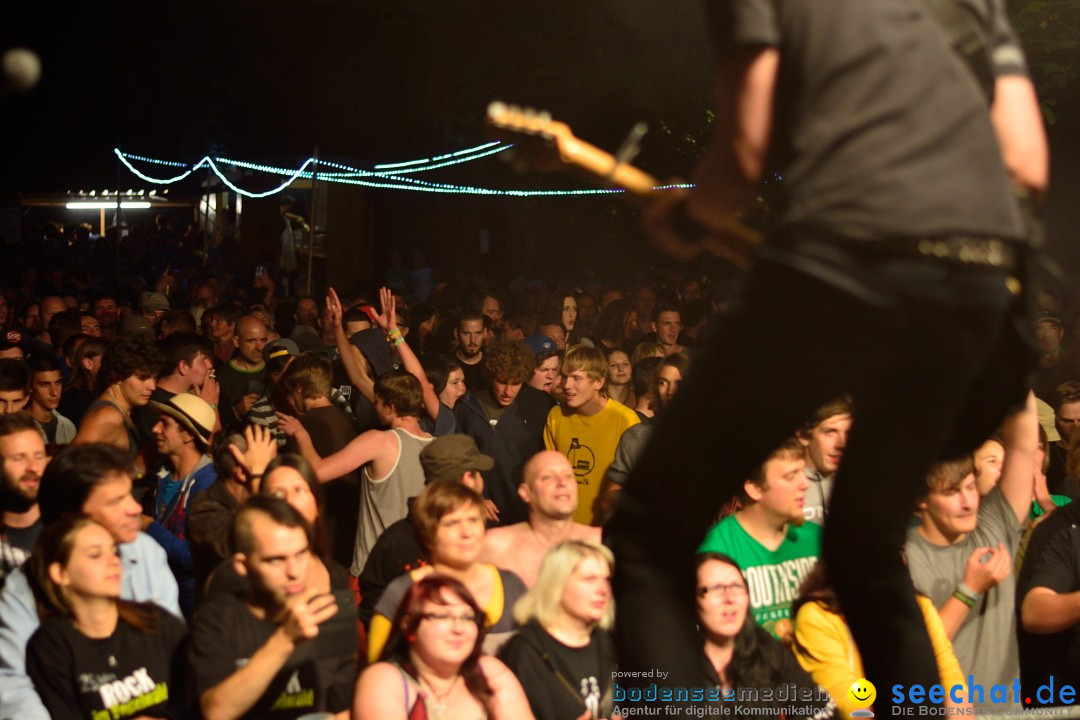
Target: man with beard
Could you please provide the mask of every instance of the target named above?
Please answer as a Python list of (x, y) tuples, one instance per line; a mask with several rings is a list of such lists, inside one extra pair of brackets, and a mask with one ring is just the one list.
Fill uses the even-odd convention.
[(119, 307), (116, 300), (112, 295), (107, 293), (100, 296), (93, 302), (93, 311), (100, 324), (101, 330), (101, 336), (109, 340), (114, 340), (118, 337), (119, 313)]
[[(131, 465), (122, 453), (111, 447), (95, 444), (64, 449), (52, 460), (42, 476), (38, 497), (42, 522), (45, 527), (67, 514), (85, 515), (108, 530), (116, 545), (122, 567), (121, 599), (136, 602), (153, 602), (180, 618), (177, 584), (169, 568), (164, 550), (151, 538), (140, 530), (140, 506), (132, 495)], [(9, 575), (0, 594), (0, 717), (24, 720), (43, 720), (49, 717), (26, 671), (26, 645), (40, 623), (35, 601), (26, 576), (20, 567)]]
[(462, 365), (462, 369), (465, 374), (466, 386), (469, 390), (483, 386), (483, 353), (482, 348), (485, 332), (483, 317), (479, 312), (466, 311), (459, 316), (455, 332), (457, 342), (456, 357)]
[(251, 498), (237, 516), (233, 528), (236, 547), (233, 563), (235, 570), (249, 581), (244, 595), (222, 594), (208, 601), (197, 614), (192, 627), (190, 657), (202, 711), (206, 717), (253, 718), (294, 718), (306, 713), (330, 713), (347, 718), (355, 679), (355, 634), (351, 654), (341, 654), (319, 646), (320, 625), (339, 612), (333, 594), (321, 594), (308, 584), (308, 566), (311, 561), (311, 530), (297, 510), (280, 498), (258, 496)]
[(9, 573), (18, 567), (30, 555), (42, 527), (37, 500), (40, 478), (48, 461), (42, 436), (34, 420), (23, 412), (0, 416), (0, 457), (3, 461), (0, 493), (0, 588)]

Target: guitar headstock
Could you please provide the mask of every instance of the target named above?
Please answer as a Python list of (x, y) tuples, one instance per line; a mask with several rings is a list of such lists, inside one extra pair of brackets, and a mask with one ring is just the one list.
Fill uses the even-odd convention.
[(495, 139), (514, 143), (514, 164), (550, 170), (557, 169), (562, 166), (575, 164), (575, 155), (581, 151), (581, 143), (566, 124), (552, 119), (549, 113), (495, 101), (488, 106), (485, 123), (488, 135)]

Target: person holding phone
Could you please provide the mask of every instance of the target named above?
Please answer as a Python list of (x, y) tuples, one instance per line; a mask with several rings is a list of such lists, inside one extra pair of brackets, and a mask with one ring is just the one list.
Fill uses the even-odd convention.
[(192, 627), (189, 657), (201, 710), (206, 718), (294, 718), (311, 713), (329, 713), (347, 719), (356, 677), (355, 641), (350, 652), (330, 651), (318, 641), (326, 623), (340, 614), (336, 597), (311, 585), (308, 579), (312, 553), (312, 529), (298, 510), (283, 499), (259, 495), (250, 499), (237, 515), (233, 528), (236, 550), (232, 560), (235, 571), (249, 580), (244, 594), (224, 593), (207, 601), (196, 614)]

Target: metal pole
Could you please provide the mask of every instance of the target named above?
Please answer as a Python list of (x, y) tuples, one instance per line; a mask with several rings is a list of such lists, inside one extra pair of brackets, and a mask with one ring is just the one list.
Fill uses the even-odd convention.
[(313, 260), (317, 213), (317, 174), (319, 159), (319, 148), (316, 147), (313, 155), (314, 161), (312, 165), (313, 170), (312, 174), (311, 193), (311, 221), (309, 227), (309, 233), (307, 259), (307, 286), (306, 295), (313, 295)]

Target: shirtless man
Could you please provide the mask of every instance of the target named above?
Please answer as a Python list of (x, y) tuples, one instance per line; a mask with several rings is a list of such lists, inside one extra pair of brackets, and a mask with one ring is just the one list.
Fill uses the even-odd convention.
[(578, 504), (577, 481), (573, 470), (566, 456), (556, 451), (542, 451), (531, 458), (525, 466), (519, 492), (522, 499), (529, 507), (529, 517), (527, 521), (489, 530), (486, 534), (480, 560), (514, 572), (530, 588), (535, 584), (541, 563), (548, 549), (565, 540), (583, 540), (600, 543), (602, 529), (574, 522), (573, 516)]

